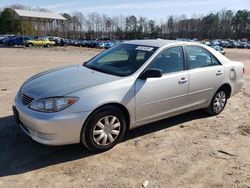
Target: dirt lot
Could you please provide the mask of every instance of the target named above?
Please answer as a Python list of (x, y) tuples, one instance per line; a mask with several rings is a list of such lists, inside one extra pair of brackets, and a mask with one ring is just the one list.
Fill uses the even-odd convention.
[(171, 118), (133, 130), (127, 135), (125, 140), (110, 151), (95, 155), (91, 154), (80, 144), (56, 147), (45, 146), (34, 142), (20, 131), (16, 125), (12, 115), (11, 106), (15, 95), (21, 85), (28, 77), (44, 70), (69, 64), (78, 64), (100, 52), (100, 50), (67, 47), (67, 48), (36, 49), (8, 48), (0, 48), (0, 187), (107, 187), (142, 187), (142, 183), (147, 179), (149, 187), (159, 188), (172, 187), (226, 187), (233, 187), (250, 188), (250, 182), (250, 74), (250, 50), (226, 49), (226, 55), (233, 60), (242, 61), (245, 65), (247, 72), (245, 76), (246, 84), (240, 93), (230, 99), (225, 110), (219, 115), (215, 117), (209, 117), (201, 111), (197, 111)]

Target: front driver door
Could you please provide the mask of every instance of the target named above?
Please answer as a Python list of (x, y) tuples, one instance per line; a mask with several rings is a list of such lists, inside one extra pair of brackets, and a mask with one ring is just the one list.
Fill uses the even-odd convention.
[(158, 78), (137, 79), (135, 86), (135, 99), (136, 121), (138, 125), (166, 117), (166, 116), (177, 113), (186, 106), (187, 102), (188, 84), (188, 72), (185, 68), (183, 51), (183, 47), (179, 46), (175, 47), (168, 48), (159, 53), (155, 59), (151, 63), (148, 68), (157, 68), (161, 69), (163, 73), (162, 77)]

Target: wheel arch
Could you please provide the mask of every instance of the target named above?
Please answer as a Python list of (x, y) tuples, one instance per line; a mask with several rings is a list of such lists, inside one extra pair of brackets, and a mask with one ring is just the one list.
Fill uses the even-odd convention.
[[(82, 126), (80, 137), (81, 140), (82, 138), (82, 134), (85, 130), (87, 122), (88, 124), (89, 119), (94, 113), (100, 109), (105, 107), (110, 106), (117, 108), (124, 114), (126, 123), (126, 129), (125, 133), (126, 132), (129, 130), (130, 126), (130, 116), (129, 112), (125, 106), (119, 103), (111, 102), (112, 103), (107, 103), (102, 105), (98, 107), (89, 114)], [(84, 145), (86, 145), (85, 143)]]
[(232, 90), (232, 87), (229, 85), (231, 84), (225, 83), (223, 85), (219, 87), (217, 91), (222, 90), (220, 89), (224, 89), (226, 91), (227, 97), (228, 98), (230, 98)]

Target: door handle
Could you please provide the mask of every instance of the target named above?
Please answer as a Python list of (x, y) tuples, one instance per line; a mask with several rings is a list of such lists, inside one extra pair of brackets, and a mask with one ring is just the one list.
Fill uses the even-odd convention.
[(183, 84), (187, 82), (188, 80), (188, 79), (184, 77), (182, 78), (178, 81), (179, 84)]
[(223, 74), (220, 70), (216, 73), (216, 76), (219, 76)]

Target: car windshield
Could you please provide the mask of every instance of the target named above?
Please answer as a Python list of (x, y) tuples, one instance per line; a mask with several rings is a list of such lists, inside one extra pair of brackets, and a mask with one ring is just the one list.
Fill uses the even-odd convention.
[(145, 62), (157, 49), (156, 47), (146, 46), (135, 45), (125, 44), (120, 44), (100, 54), (89, 61), (84, 65), (85, 67), (101, 72), (118, 76), (127, 76), (132, 74), (142, 66)]

